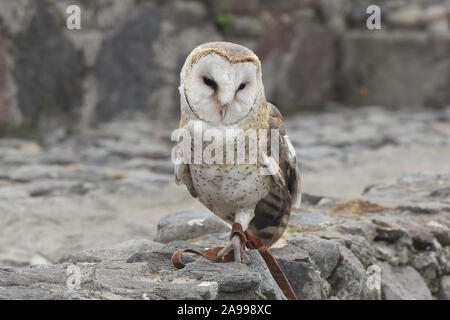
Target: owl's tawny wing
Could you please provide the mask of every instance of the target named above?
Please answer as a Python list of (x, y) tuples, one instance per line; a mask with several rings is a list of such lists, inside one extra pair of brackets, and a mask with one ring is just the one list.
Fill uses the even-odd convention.
[(269, 119), (269, 129), (279, 129), (279, 159), (277, 163), (268, 151), (266, 162), (267, 166), (273, 178), (274, 182), (268, 195), (259, 201), (255, 209), (255, 215), (250, 224), (249, 231), (255, 236), (261, 239), (268, 246), (272, 245), (280, 238), (287, 226), (290, 216), (291, 206), (299, 207), (301, 202), (301, 183), (295, 150), (285, 132), (283, 125), (281, 114), (275, 106), (268, 104), (271, 108), (271, 113)]

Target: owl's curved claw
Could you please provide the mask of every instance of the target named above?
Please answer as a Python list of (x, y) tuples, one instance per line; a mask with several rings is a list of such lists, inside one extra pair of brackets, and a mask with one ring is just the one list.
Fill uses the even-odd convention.
[(249, 259), (241, 243), (242, 241), (241, 237), (237, 234), (234, 234), (228, 243), (217, 255), (217, 261), (224, 261), (225, 258), (232, 250), (234, 254), (234, 258), (235, 262), (248, 263)]

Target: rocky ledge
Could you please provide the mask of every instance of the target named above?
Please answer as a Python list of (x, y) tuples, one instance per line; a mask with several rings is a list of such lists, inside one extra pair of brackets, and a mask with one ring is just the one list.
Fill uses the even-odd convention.
[[(304, 194), (302, 210), (293, 212), (287, 232), (271, 250), (290, 281), (299, 299), (450, 299), (450, 173), (439, 175), (408, 175), (399, 178), (394, 184), (368, 186), (361, 197), (342, 202), (332, 198)], [(179, 247), (203, 248), (222, 245), (229, 233), (229, 227), (209, 212), (185, 211), (171, 214), (158, 223), (156, 241), (132, 240), (111, 247), (87, 250), (80, 253), (67, 255), (54, 264), (19, 267), (0, 267), (0, 298), (7, 299), (285, 299), (257, 251), (248, 252), (251, 260), (248, 265), (235, 263), (214, 263), (198, 256), (185, 253), (184, 260), (188, 266), (178, 271), (171, 263), (171, 256)]]

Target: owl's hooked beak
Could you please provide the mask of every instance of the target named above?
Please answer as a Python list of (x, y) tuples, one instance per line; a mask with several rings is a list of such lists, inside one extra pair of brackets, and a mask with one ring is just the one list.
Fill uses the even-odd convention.
[(219, 109), (220, 120), (223, 122), (226, 116), (226, 112), (229, 105), (229, 103), (224, 103), (226, 104), (220, 104)]

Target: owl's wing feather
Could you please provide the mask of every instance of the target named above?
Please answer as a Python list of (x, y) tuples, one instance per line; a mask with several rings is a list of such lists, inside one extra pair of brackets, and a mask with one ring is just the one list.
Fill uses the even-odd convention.
[(285, 188), (286, 184), (283, 171), (281, 169), (273, 156), (269, 156), (264, 152), (262, 152), (261, 156), (261, 160), (265, 167), (265, 168), (272, 177), (275, 183), (280, 187)]
[(295, 150), (290, 140), (286, 134), (283, 138), (286, 145), (287, 145), (286, 156), (285, 170), (284, 170), (287, 183), (287, 187), (290, 193), (292, 200), (292, 206), (297, 209), (300, 208), (301, 202), (301, 186), (300, 171), (297, 164), (297, 159)]
[(291, 142), (284, 129), (282, 116), (278, 109), (272, 104), (268, 103), (268, 105), (271, 109), (269, 120), (269, 128), (279, 130), (279, 157), (278, 162), (271, 156), (269, 160), (273, 167), (275, 167), (274, 171), (278, 174), (273, 176), (276, 183), (279, 179), (283, 188), (283, 192), (289, 193), (291, 199), (291, 203), (295, 208), (299, 208), (301, 203), (301, 186), (300, 173), (297, 164), (297, 159), (296, 152)]
[(268, 154), (262, 155), (262, 160), (270, 174), (275, 182), (267, 195), (258, 202), (255, 211), (255, 215), (251, 223), (250, 228), (251, 233), (262, 240), (266, 245), (270, 246), (279, 239), (287, 226), (289, 219), (292, 206), (299, 208), (301, 201), (301, 184), (300, 177), (295, 150), (285, 132), (283, 125), (281, 114), (275, 106), (268, 104), (271, 108), (271, 113), (269, 119), (269, 129), (279, 129), (279, 156), (278, 163), (268, 150)]
[(271, 176), (282, 192), (289, 192), (289, 196), (293, 207), (299, 208), (301, 204), (301, 186), (300, 173), (297, 164), (295, 149), (293, 147), (287, 135), (285, 135), (281, 138), (280, 147), (283, 146), (283, 149), (280, 149), (280, 160), (278, 164), (275, 158), (264, 153), (262, 155), (262, 161)]
[(198, 197), (198, 194), (193, 184), (190, 172), (189, 166), (183, 162), (181, 155), (181, 148), (177, 145), (175, 152), (175, 156), (174, 175), (176, 184), (179, 185), (185, 184), (188, 190), (193, 197), (196, 198)]

